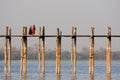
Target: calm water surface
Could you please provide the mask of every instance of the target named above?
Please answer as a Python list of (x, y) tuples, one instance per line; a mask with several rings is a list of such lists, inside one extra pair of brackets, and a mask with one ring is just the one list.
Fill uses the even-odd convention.
[[(88, 65), (89, 65), (88, 61), (77, 61), (77, 72), (75, 76), (73, 73), (73, 71), (71, 67), (71, 63), (68, 61), (62, 61), (61, 64), (61, 76), (57, 76), (55, 75), (56, 73), (55, 68), (56, 70), (55, 65), (56, 67), (55, 61), (46, 61), (45, 66), (46, 66), (45, 69), (45, 73), (44, 77), (40, 72), (40, 74), (36, 73), (38, 72), (37, 68), (38, 69), (37, 61), (27, 61), (27, 78), (25, 79), (21, 78), (20, 75), (20, 62), (18, 61), (12, 61), (11, 66), (11, 77), (4, 77), (3, 65), (3, 61), (0, 61), (0, 80), (119, 80), (120, 78), (120, 61), (112, 61), (112, 65), (111, 70), (112, 70), (111, 77), (107, 77), (111, 75), (106, 76), (106, 68), (105, 64), (106, 65), (105, 61), (95, 61), (95, 72), (94, 76), (90, 76), (89, 74)], [(40, 66), (41, 68), (41, 63)]]

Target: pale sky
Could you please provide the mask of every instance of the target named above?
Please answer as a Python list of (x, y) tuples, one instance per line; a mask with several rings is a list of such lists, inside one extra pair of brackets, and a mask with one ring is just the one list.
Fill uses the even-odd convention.
[[(56, 28), (59, 27), (62, 31), (63, 34), (71, 34), (71, 30), (72, 26), (76, 26), (77, 28), (77, 34), (89, 34), (90, 32), (90, 28), (91, 26), (95, 27), (95, 34), (106, 34), (107, 28), (107, 26), (110, 26), (112, 29), (112, 34), (120, 34), (120, 0), (0, 0), (0, 34), (5, 34), (5, 28), (6, 26), (10, 26), (12, 30), (12, 34), (22, 34), (22, 26), (27, 26), (29, 29), (29, 26), (35, 24), (37, 28), (37, 32), (38, 34), (38, 29), (39, 27), (44, 25), (46, 28), (46, 34), (56, 34)], [(78, 45), (78, 52), (81, 47), (88, 46), (89, 48), (89, 38), (80, 38), (79, 37), (77, 47)], [(106, 47), (106, 38), (98, 38), (94, 40), (96, 44), (95, 46), (96, 48), (101, 47)], [(120, 38), (114, 38), (116, 39), (112, 39), (112, 49), (115, 50), (120, 50)], [(50, 49), (55, 49), (55, 38), (53, 39), (47, 39), (46, 42), (46, 47), (47, 49), (52, 48)], [(65, 39), (65, 37), (62, 42), (62, 49), (65, 50), (70, 48), (70, 40), (69, 38)], [(36, 44), (37, 39), (31, 38), (28, 45), (32, 45)], [(21, 41), (17, 39), (13, 39), (12, 45), (16, 45), (17, 41), (18, 40), (19, 42)], [(3, 40), (0, 38), (1, 42), (0, 43), (2, 47), (4, 38)], [(32, 44), (31, 42), (32, 40)]]

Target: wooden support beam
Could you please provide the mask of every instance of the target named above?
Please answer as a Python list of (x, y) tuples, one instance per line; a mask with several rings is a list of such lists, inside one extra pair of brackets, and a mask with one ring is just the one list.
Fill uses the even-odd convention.
[(77, 52), (76, 51), (77, 46), (76, 48), (76, 38), (77, 28), (75, 26), (73, 35), (74, 37), (73, 36), (74, 44), (73, 42), (74, 52), (74, 74), (76, 74), (76, 58), (77, 60), (76, 55)]
[(40, 74), (40, 51), (41, 45), (39, 44), (41, 44), (40, 40), (41, 32), (41, 27), (39, 28), (39, 32), (38, 45), (38, 74)]
[(45, 32), (45, 27), (43, 25), (42, 32), (42, 74), (46, 73), (45, 72), (45, 36), (44, 38)]
[(111, 29), (112, 28), (108, 27), (107, 34), (107, 47), (106, 60), (106, 71), (107, 75), (109, 73), (111, 73)]
[(58, 51), (59, 49), (58, 54), (58, 73), (60, 76), (61, 72), (61, 38), (62, 32), (58, 33), (60, 34), (59, 39), (59, 46), (58, 46), (59, 48)]
[(26, 38), (27, 32), (27, 27), (23, 27), (23, 75), (26, 79), (27, 69), (27, 36)]
[(8, 47), (7, 43), (8, 41), (8, 32), (9, 28), (7, 26), (6, 29), (6, 34), (4, 47), (4, 76), (8, 75), (7, 74), (7, 59)]
[(56, 43), (56, 75), (58, 75), (58, 59), (59, 47), (59, 28), (57, 28), (57, 32)]
[(73, 71), (73, 37), (74, 27), (72, 27), (71, 40), (71, 55), (70, 53), (71, 59), (71, 74)]
[(59, 28), (57, 28), (57, 32), (56, 43), (56, 75), (60, 75), (61, 71), (61, 38), (62, 32), (59, 31)]
[(89, 62), (89, 72), (90, 74), (94, 74), (94, 27), (92, 27), (91, 29), (91, 33), (90, 36), (91, 34), (90, 39), (90, 49)]
[(21, 53), (20, 58), (20, 77), (22, 77), (23, 71), (23, 40), (21, 39), (22, 44), (21, 45), (21, 52), (20, 55)]
[(9, 38), (8, 43), (8, 76), (12, 75), (11, 74), (11, 29), (9, 29), (9, 36), (8, 40)]

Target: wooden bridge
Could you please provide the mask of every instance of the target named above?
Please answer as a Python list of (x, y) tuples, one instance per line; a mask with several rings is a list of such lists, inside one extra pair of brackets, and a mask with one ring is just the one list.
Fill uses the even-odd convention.
[[(6, 27), (6, 35), (0, 35), (0, 37), (4, 37), (5, 38), (4, 51), (4, 72), (5, 76), (6, 74), (10, 75), (11, 71), (11, 38), (14, 37), (20, 37), (22, 38), (21, 42), (22, 41), (21, 51), (20, 68), (20, 75), (23, 76), (23, 75), (26, 76), (27, 72), (27, 42), (27, 37), (37, 37), (38, 39), (38, 73), (40, 73), (40, 56), (42, 56), (42, 74), (45, 74), (45, 38), (50, 37), (56, 37), (56, 75), (60, 75), (61, 73), (61, 38), (64, 37), (70, 37), (71, 41), (71, 62), (73, 62), (74, 66), (73, 65), (74, 69), (74, 74), (76, 74), (76, 47), (77, 43), (76, 38), (79, 37), (89, 37), (90, 39), (90, 46), (89, 63), (89, 72), (90, 74), (94, 74), (94, 38), (97, 37), (105, 37), (107, 41), (106, 52), (107, 52), (106, 55), (106, 73), (111, 73), (111, 38), (114, 37), (120, 37), (120, 35), (111, 35), (111, 29), (112, 28), (108, 27), (107, 32), (105, 35), (95, 35), (94, 32), (94, 27), (91, 27), (91, 29), (90, 34), (86, 35), (81, 35), (77, 34), (77, 29), (76, 27), (72, 27), (72, 33), (69, 35), (63, 35), (61, 31), (60, 31), (58, 27), (57, 29), (57, 33), (54, 35), (49, 35), (45, 34), (45, 28), (43, 25), (42, 29), (40, 26), (39, 30), (39, 34), (37, 35), (27, 35), (27, 27), (23, 27), (22, 34), (23, 35), (12, 35), (11, 33), (11, 29), (8, 28), (10, 27)], [(40, 55), (40, 52), (42, 52), (42, 55)]]

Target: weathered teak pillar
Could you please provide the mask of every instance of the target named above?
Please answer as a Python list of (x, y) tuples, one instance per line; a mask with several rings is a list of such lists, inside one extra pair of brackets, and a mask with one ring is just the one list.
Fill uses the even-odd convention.
[(76, 58), (77, 60), (76, 55), (76, 36), (77, 30), (75, 26), (73, 36), (74, 43), (73, 41), (74, 53), (74, 74), (76, 74)]
[(8, 28), (10, 27), (6, 27), (6, 35), (5, 40), (4, 53), (4, 75), (5, 77), (8, 73), (8, 76), (10, 76), (11, 70), (11, 29)]
[(111, 29), (112, 28), (108, 27), (107, 34), (107, 48), (106, 61), (106, 73), (108, 73), (106, 74), (111, 73)]
[(40, 44), (41, 31), (41, 27), (39, 28), (39, 32), (38, 45), (38, 74), (40, 74), (40, 50), (41, 44), (40, 46), (41, 42)]
[(57, 28), (57, 32), (56, 45), (56, 75), (60, 75), (61, 71), (60, 72), (61, 68), (61, 63), (60, 65), (61, 61), (61, 38), (62, 32), (59, 32), (59, 28)]
[(22, 38), (23, 42), (23, 47), (22, 45), (23, 49), (23, 76), (26, 77), (27, 71), (27, 27), (23, 27), (23, 38), (22, 36), (23, 40)]
[(90, 49), (89, 62), (89, 72), (90, 74), (94, 74), (94, 27), (91, 28), (90, 41)]
[(59, 35), (60, 33), (59, 40), (59, 47), (58, 60), (58, 74), (61, 74), (61, 38), (62, 32), (60, 31)]
[(42, 74), (46, 73), (45, 72), (45, 27), (43, 25), (42, 32)]
[(22, 44), (21, 45), (21, 52), (20, 55), (21, 53), (20, 58), (20, 75), (22, 78), (23, 70), (23, 39), (21, 39)]
[(9, 29), (9, 35), (8, 40), (9, 38), (8, 43), (8, 76), (12, 75), (10, 74), (11, 72), (11, 29)]
[(6, 34), (4, 47), (4, 76), (6, 76), (7, 72), (7, 58), (8, 48), (7, 50), (8, 47), (8, 43), (7, 45), (8, 39), (8, 32), (9, 28), (7, 26), (6, 28)]
[(71, 59), (71, 73), (73, 70), (73, 37), (74, 27), (72, 27), (72, 31), (71, 38), (71, 55), (70, 53)]

